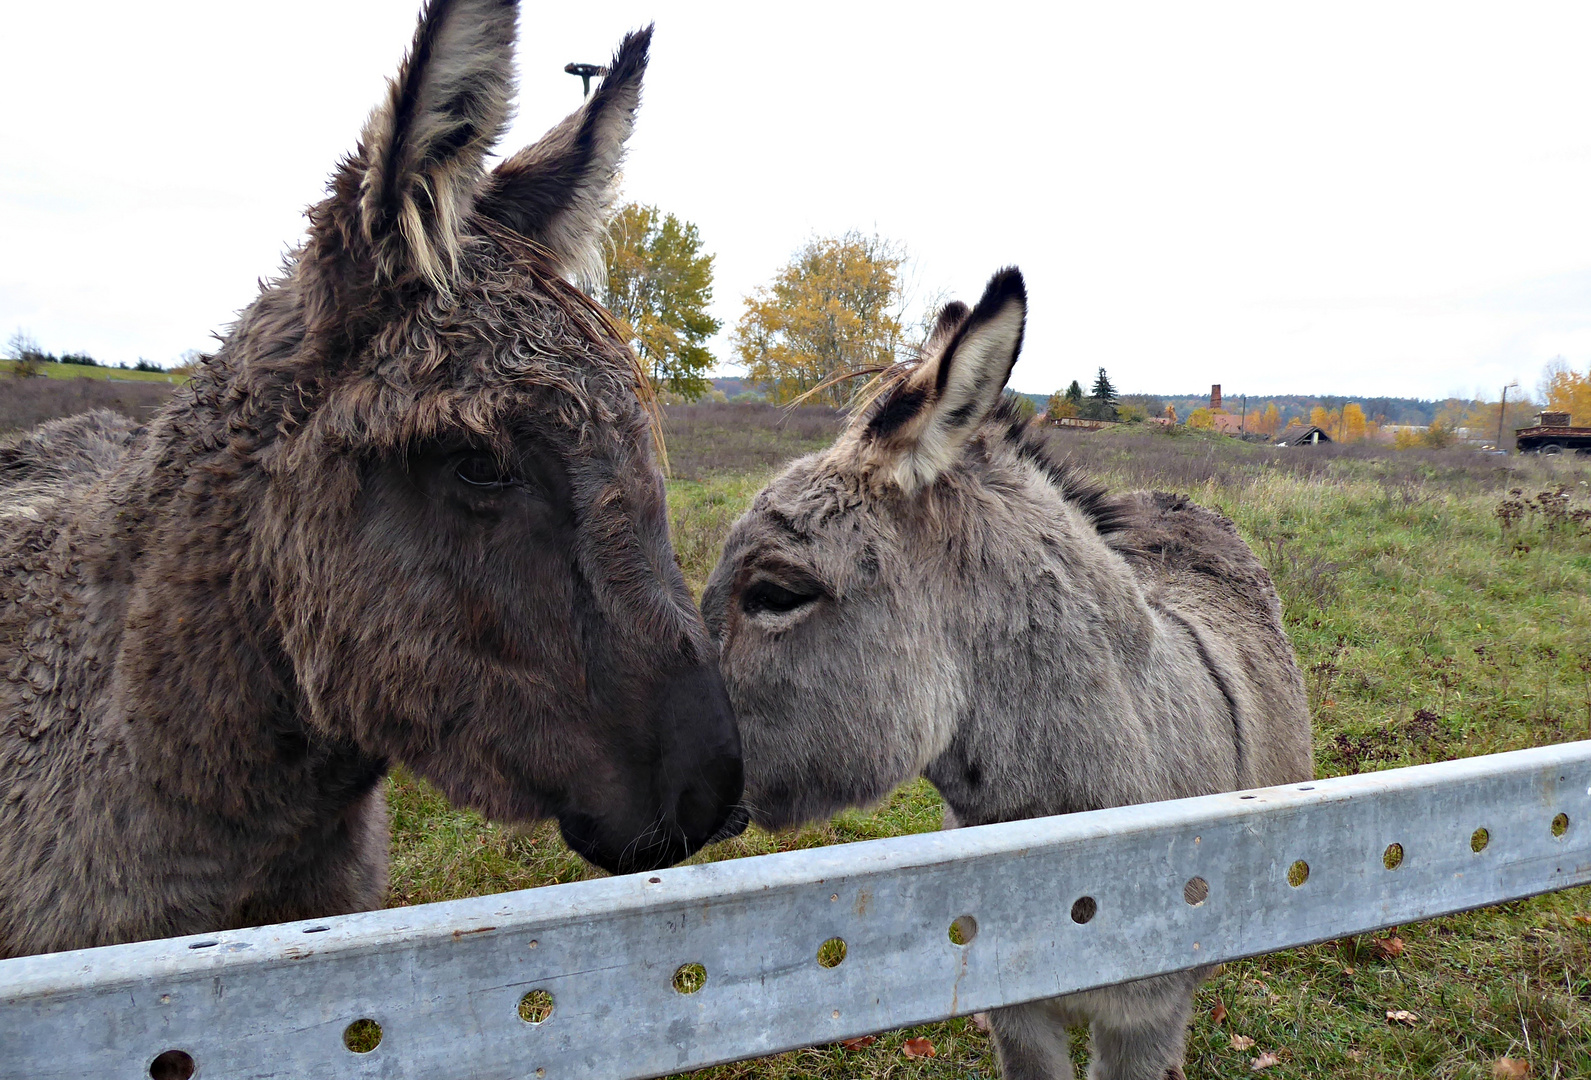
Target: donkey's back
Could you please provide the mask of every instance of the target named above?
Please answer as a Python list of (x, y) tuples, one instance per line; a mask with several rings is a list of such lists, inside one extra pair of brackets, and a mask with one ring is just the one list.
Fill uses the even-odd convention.
[(78, 483), (88, 481), (111, 468), (123, 456), (141, 428), (130, 419), (108, 410), (97, 410), (44, 423), (25, 432), (0, 440), (0, 512), (11, 510), (15, 505), (53, 496)]
[(1138, 575), (1147, 600), (1160, 615), (1180, 625), (1194, 637), (1200, 657), (1227, 700), (1235, 729), (1240, 787), (1259, 787), (1313, 778), (1310, 721), (1302, 680), (1283, 626), (1281, 606), (1271, 578), (1229, 519), (1178, 494), (1139, 491), (1121, 497), (1124, 527), (1112, 540)]

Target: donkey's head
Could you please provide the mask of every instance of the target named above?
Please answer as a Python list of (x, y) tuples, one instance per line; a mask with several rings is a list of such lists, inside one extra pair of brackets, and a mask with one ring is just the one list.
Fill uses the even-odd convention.
[(733, 528), (704, 594), (703, 607), (746, 744), (747, 802), (758, 821), (775, 827), (823, 817), (847, 805), (866, 804), (919, 773), (946, 749), (981, 677), (966, 638), (993, 620), (1019, 623), (1023, 586), (1007, 553), (1024, 543), (1023, 496), (1061, 480), (1001, 396), (1022, 341), (1027, 301), (1021, 276), (1014, 268), (995, 274), (974, 310), (953, 302), (942, 311), (919, 363), (898, 365), (884, 376), (882, 391), (853, 420), (831, 450), (796, 461), (763, 491)]
[(212, 468), (264, 477), (245, 512), (255, 531), (249, 549), (304, 713), (322, 734), (407, 764), (458, 802), (505, 820), (557, 816), (572, 847), (606, 869), (635, 870), (671, 863), (743, 823), (739, 737), (711, 648), (671, 549), (646, 381), (602, 312), (564, 279), (600, 256), (610, 192), (637, 106), (651, 31), (627, 36), (590, 101), (540, 140), (485, 173), (483, 161), (509, 116), (517, 5), (506, 0), (432, 0), (399, 73), (310, 217), (310, 236), (192, 384), (192, 410), (219, 417)]

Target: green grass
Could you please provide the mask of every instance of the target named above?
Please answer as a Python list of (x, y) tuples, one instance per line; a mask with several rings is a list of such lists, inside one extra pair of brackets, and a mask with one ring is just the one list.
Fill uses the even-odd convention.
[(187, 376), (166, 371), (158, 372), (139, 371), (109, 367), (48, 362), (40, 365), (41, 372), (46, 376), (53, 379), (89, 378), (179, 384), (187, 380)]
[[(1317, 773), (1324, 777), (1591, 737), (1591, 529), (1571, 522), (1554, 529), (1535, 511), (1508, 529), (1494, 512), (1512, 484), (1526, 497), (1563, 484), (1577, 508), (1591, 507), (1591, 468), (1584, 462), (1508, 462), (1502, 472), (1479, 471), (1459, 458), (1361, 455), (1307, 459), (1229, 441), (1176, 440), (1178, 460), (1153, 458), (1159, 444), (1081, 443), (1103, 477), (1121, 485), (1172, 487), (1230, 514), (1276, 578), (1314, 711)], [(1404, 952), (1387, 959), (1367, 935), (1227, 965), (1201, 992), (1189, 1043), (1189, 1080), (1242, 1076), (1307, 1077), (1489, 1078), (1498, 1057), (1527, 1058), (1536, 1077), (1591, 1077), (1591, 926), (1574, 918), (1591, 912), (1591, 891), (1577, 890), (1400, 929)], [(457, 810), (400, 771), (393, 778), (393, 903), (412, 903), (578, 879), (593, 874), (557, 842), (555, 829), (508, 830)], [(866, 1048), (825, 1046), (705, 1071), (710, 1080), (813, 1077), (959, 1078), (996, 1075), (987, 1036), (962, 1019), (885, 1034)], [(773, 462), (738, 460), (735, 472), (702, 467), (669, 484), (672, 524), (688, 582), (699, 591), (730, 524), (772, 472)], [(696, 856), (703, 861), (937, 829), (942, 807), (932, 788), (918, 780), (870, 812), (848, 811), (823, 826), (775, 837), (757, 830)], [(903, 1042), (919, 1035), (935, 1043), (934, 1058), (906, 1058)], [(1248, 1062), (1262, 1050), (1279, 1054), (1281, 1064), (1255, 1075)], [(1388, 1023), (1388, 1010), (1409, 1010), (1421, 1019), (1411, 1026)], [(1253, 1039), (1252, 1049), (1233, 1049), (1233, 1034)]]

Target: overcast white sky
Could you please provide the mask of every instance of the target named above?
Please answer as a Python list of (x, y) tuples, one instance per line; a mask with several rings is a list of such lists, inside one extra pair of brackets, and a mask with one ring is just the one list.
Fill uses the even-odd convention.
[[(1014, 262), (1026, 272), (1032, 306), (1026, 350), (1012, 385), (1043, 393), (1104, 365), (1124, 392), (1195, 392), (1221, 381), (1228, 393), (1491, 394), (1513, 377), (1531, 390), (1544, 362), (1559, 353), (1584, 371), (1591, 351), (1591, 7), (1583, 5), (1283, 4), (693, 4), (590, 1), (524, 9), (519, 116), (505, 149), (526, 144), (579, 103), (579, 81), (560, 70), (568, 60), (604, 61), (625, 29), (656, 20), (652, 67), (625, 177), (625, 194), (694, 220), (717, 260), (716, 315), (732, 325), (743, 299), (813, 233), (872, 230), (909, 245), (921, 294), (943, 288), (972, 301), (993, 269)], [(23, 327), (49, 349), (167, 363), (223, 328), (276, 267), (340, 152), (347, 151), (411, 36), (418, 0), (276, 0), (272, 4), (83, 2), (8, 6), (0, 84), (0, 334)], [(715, 351), (732, 374), (726, 340)]]

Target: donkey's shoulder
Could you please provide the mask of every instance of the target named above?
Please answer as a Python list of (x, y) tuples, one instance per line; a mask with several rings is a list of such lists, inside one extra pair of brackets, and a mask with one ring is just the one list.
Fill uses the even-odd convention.
[(44, 423), (25, 432), (0, 440), (0, 493), (23, 486), (69, 483), (74, 479), (100, 473), (113, 466), (123, 455), (141, 428), (127, 417), (107, 410), (96, 410)]

